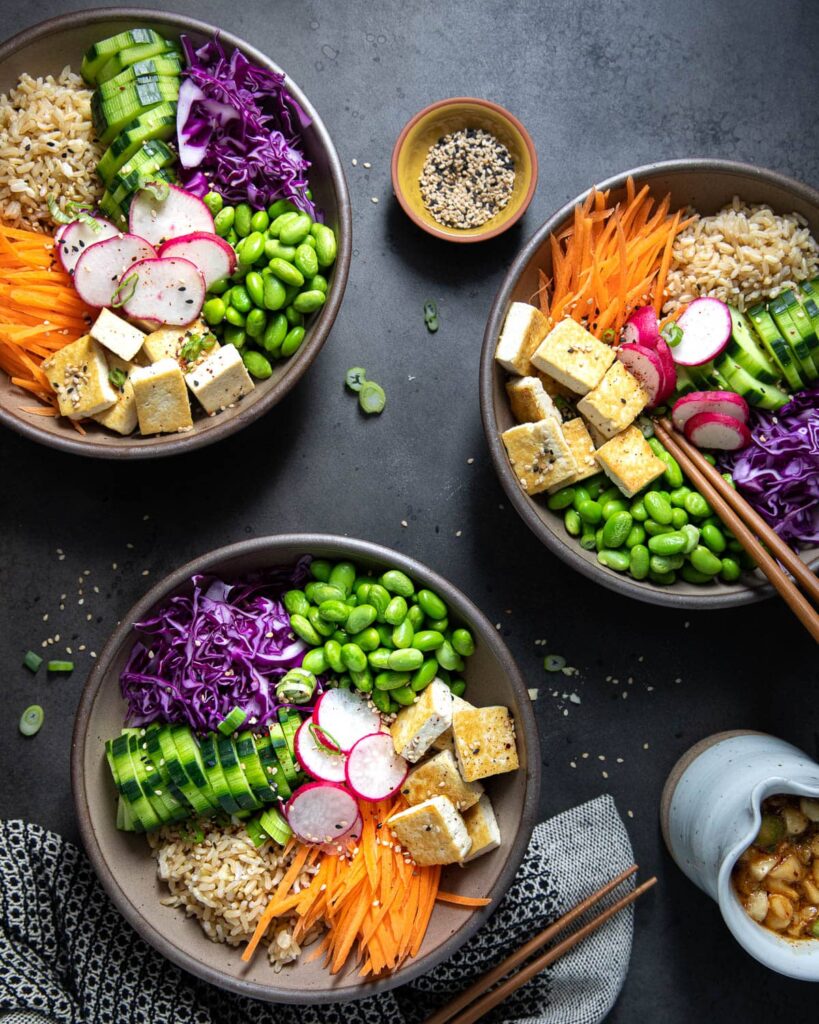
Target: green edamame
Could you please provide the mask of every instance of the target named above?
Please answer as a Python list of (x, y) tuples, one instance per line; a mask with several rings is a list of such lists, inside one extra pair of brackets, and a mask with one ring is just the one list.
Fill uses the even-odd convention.
[(451, 645), (457, 654), (467, 658), (475, 652), (475, 641), (470, 631), (465, 628), (459, 628), (454, 631), (450, 639)]
[(273, 311), (280, 310), (284, 305), (286, 301), (286, 291), (285, 287), (281, 281), (271, 273), (266, 273), (263, 277), (263, 282), (262, 305), (267, 309)]
[(449, 623), (448, 617), (446, 615), (439, 619), (430, 619), (426, 624), (428, 629), (440, 632), (445, 634), (446, 630), (448, 629)]
[(381, 584), (388, 592), (408, 598), (412, 597), (415, 593), (415, 589), (411, 579), (402, 571), (393, 569), (386, 572), (380, 577)]
[(326, 659), (331, 669), (337, 673), (342, 673), (346, 671), (346, 667), (341, 654), (341, 644), (334, 639), (330, 638), (324, 643), (324, 650)]
[(644, 524), (644, 528), (649, 536), (653, 536), (674, 532), (674, 529), (672, 525), (662, 525), (656, 522), (652, 519), (648, 519)]
[(249, 374), (256, 379), (263, 380), (269, 379), (273, 372), (271, 364), (263, 354), (257, 351), (250, 350), (242, 352), (242, 360)]
[(403, 706), (410, 706), (415, 702), (416, 696), (414, 692), (410, 687), (405, 685), (397, 688), (391, 691), (391, 695), (394, 701)]
[(342, 561), (335, 564), (331, 570), (328, 580), (329, 584), (336, 587), (346, 595), (348, 595), (352, 592), (356, 578), (356, 569), (354, 563), (347, 561)]
[(625, 552), (605, 548), (597, 553), (597, 559), (599, 563), (617, 572), (624, 572), (629, 569), (630, 561), (630, 556)]
[(323, 647), (318, 647), (305, 654), (302, 663), (302, 667), (306, 670), (311, 672), (315, 675), (320, 675), (324, 673), (328, 670), (329, 664), (325, 651)]
[(700, 530), (692, 524), (686, 524), (678, 531), (686, 537), (686, 545), (682, 552), (689, 555), (699, 543), (700, 537)]
[(602, 536), (604, 547), (610, 549), (619, 548), (624, 544), (633, 525), (633, 521), (630, 513), (624, 510), (618, 510), (609, 517), (604, 526)]
[(668, 525), (672, 523), (673, 514), (670, 503), (658, 491), (650, 491), (645, 496), (643, 500), (647, 512), (650, 518), (655, 522), (661, 525)]
[(547, 503), (547, 507), (553, 511), (561, 511), (573, 504), (575, 496), (575, 489), (571, 487), (565, 487), (548, 498)]
[(675, 530), (679, 530), (682, 526), (687, 524), (689, 520), (688, 515), (684, 508), (672, 507), (672, 520), (671, 524)]
[(384, 616), (391, 599), (389, 592), (379, 583), (373, 583), (370, 586), (367, 598), (368, 603), (375, 607), (377, 614), (377, 618), (380, 623), (386, 622)]
[(630, 550), (629, 555), (629, 571), (633, 578), (639, 580), (643, 580), (648, 576), (650, 565), (650, 555), (648, 549), (645, 545), (639, 544)]
[(414, 672), (420, 668), (425, 660), (422, 652), (412, 647), (398, 649), (390, 653), (389, 662), (389, 669), (394, 671), (407, 672), (405, 671)]
[(330, 599), (322, 602), (318, 607), (319, 613), (323, 619), (330, 622), (341, 623), (346, 623), (347, 619), (350, 614), (350, 610), (346, 604), (342, 601), (334, 599)]
[(567, 508), (564, 514), (564, 525), (567, 532), (572, 536), (580, 536), (582, 529), (582, 521), (577, 511), (573, 508)]
[(730, 557), (726, 557), (721, 560), (721, 568), (720, 575), (724, 582), (735, 582), (740, 578), (742, 570), (738, 561)]
[(271, 223), (279, 216), (284, 213), (297, 210), (294, 205), (290, 200), (280, 199), (273, 202), (267, 209), (269, 220)]
[(380, 637), (377, 631), (374, 627), (370, 626), (354, 634), (350, 639), (359, 645), (364, 651), (368, 653), (377, 649), (381, 643)]
[(356, 644), (350, 642), (341, 646), (341, 654), (342, 660), (347, 668), (351, 671), (361, 672), (368, 667), (367, 654)]
[(441, 598), (431, 590), (425, 588), (420, 590), (417, 595), (418, 604), (426, 616), (433, 620), (443, 619), (447, 614), (447, 609), (445, 604)]
[(409, 619), (405, 618), (399, 625), (395, 626), (392, 632), (392, 638), (395, 648), (399, 649), (411, 647), (414, 639), (414, 630)]
[(639, 522), (635, 522), (632, 527), (626, 539), (624, 546), (629, 550), (634, 547), (644, 543), (646, 538), (646, 532), (643, 526)]
[(305, 336), (305, 330), (302, 326), (297, 326), (292, 328), (287, 334), (281, 346), (281, 355), (285, 357), (290, 357), (298, 350)]
[(251, 299), (255, 306), (259, 307), (263, 307), (263, 299), (264, 279), (259, 271), (251, 271), (246, 275), (244, 285)]
[(705, 498), (697, 492), (693, 491), (684, 498), (684, 508), (692, 518), (704, 518), (712, 514), (711, 508)]
[(243, 285), (237, 284), (231, 288), (229, 295), (229, 304), (236, 310), (243, 314), (247, 314), (253, 307), (253, 303), (247, 290)]
[(267, 325), (267, 317), (264, 309), (254, 308), (248, 313), (246, 318), (245, 329), (248, 336), (255, 339), (263, 336)]
[(407, 685), (411, 678), (410, 674), (406, 673), (387, 670), (378, 673), (375, 677), (375, 687), (380, 690), (392, 690)]
[(246, 333), (242, 326), (233, 324), (229, 322), (224, 329), (223, 339), (226, 344), (232, 344), (236, 348), (241, 350), (246, 342)]
[(684, 559), (680, 556), (650, 555), (650, 571), (656, 574), (662, 574), (674, 571), (682, 567)]
[(238, 262), (244, 266), (249, 266), (253, 264), (263, 255), (264, 251), (265, 239), (261, 232), (255, 231), (246, 236), (236, 249)]
[(320, 308), (326, 302), (326, 296), (324, 292), (317, 290), (310, 291), (308, 290), (298, 294), (293, 301), (293, 307), (299, 312), (303, 314), (309, 314)]
[(466, 690), (466, 682), (462, 678), (451, 683), (450, 689), (454, 697), (462, 697)]
[(273, 219), (268, 228), (268, 233), (271, 238), (279, 238), (282, 229), (289, 223), (294, 220), (300, 215), (298, 211), (294, 210), (288, 210)]
[(391, 600), (385, 612), (385, 618), (386, 622), (394, 626), (399, 625), (407, 617), (408, 609), (406, 600), (401, 595), (395, 595)]
[(369, 693), (373, 691), (373, 676), (368, 666), (363, 671), (350, 671), (351, 680), (353, 684), (360, 692)]
[(590, 493), (586, 487), (578, 484), (574, 489), (573, 507), (579, 511), (579, 506), (587, 501), (591, 500)]
[(281, 350), (282, 344), (288, 332), (288, 326), (286, 318), (283, 314), (278, 314), (269, 322), (262, 339), (262, 343), (264, 348), (267, 352), (275, 357), (279, 355)]
[(214, 232), (221, 237), (225, 237), (233, 228), (235, 216), (235, 209), (232, 207), (225, 207), (214, 216)]
[(304, 277), (297, 268), (287, 261), (278, 256), (270, 260), (269, 267), (272, 273), (278, 278), (286, 284), (296, 287), (301, 287), (304, 283)]
[(310, 607), (310, 603), (302, 590), (298, 589), (292, 589), (286, 592), (283, 599), (286, 610), (291, 614), (295, 614), (305, 616)]
[(599, 524), (603, 517), (602, 508), (598, 502), (591, 499), (587, 499), (579, 503), (577, 511), (583, 521), (592, 526)]
[(303, 243), (296, 248), (294, 256), (294, 262), (296, 266), (306, 279), (312, 279), (318, 272), (318, 260), (314, 249), (305, 243)]
[(633, 519), (640, 523), (644, 523), (648, 516), (643, 500), (640, 498), (634, 500), (629, 510)]
[(454, 649), (449, 641), (445, 640), (441, 647), (436, 650), (436, 659), (441, 667), (449, 671), (462, 671), (464, 666), (462, 658)]
[(369, 604), (359, 604), (349, 612), (346, 622), (346, 628), (349, 633), (353, 634), (358, 633), (369, 627), (375, 622), (377, 613), (376, 608)]
[(722, 560), (702, 545), (698, 545), (689, 555), (690, 561), (694, 568), (706, 575), (712, 576), (718, 574), (722, 569)]
[(686, 486), (681, 486), (671, 491), (670, 496), (670, 501), (673, 507), (680, 508), (684, 508), (684, 502), (687, 495), (691, 493), (691, 489)]
[(223, 208), (224, 203), (223, 198), (218, 192), (210, 191), (203, 197), (203, 201), (213, 216), (215, 217)]
[(319, 266), (323, 268), (329, 267), (334, 263), (337, 253), (337, 245), (335, 235), (332, 229), (325, 225), (318, 225), (313, 228), (313, 234), (316, 240), (316, 253)]
[(343, 601), (345, 597), (344, 592), (338, 587), (333, 585), (328, 582), (315, 580), (310, 582), (305, 585), (304, 589), (307, 599), (319, 606), (324, 600), (338, 600)]
[(420, 668), (413, 675), (411, 681), (411, 686), (414, 692), (419, 692), (425, 688), (435, 677), (439, 667), (436, 659), (432, 658), (424, 661)]
[(607, 521), (615, 515), (621, 512), (627, 512), (627, 505), (621, 498), (615, 498), (600, 502), (603, 520)]
[(726, 541), (720, 529), (711, 523), (705, 523), (701, 529), (701, 536), (703, 544), (713, 553), (719, 555), (725, 551), (726, 547)]
[(288, 221), (280, 228), (278, 236), (283, 244), (298, 246), (310, 232), (312, 221), (308, 214), (297, 214), (295, 217)]
[(445, 637), (440, 631), (427, 629), (415, 632), (413, 643), (413, 647), (423, 652), (432, 651), (437, 649), (443, 644)]
[(650, 551), (655, 554), (662, 556), (670, 556), (679, 554), (685, 551), (688, 541), (686, 535), (680, 532), (672, 532), (670, 533), (657, 535), (649, 538), (647, 545)]
[(685, 563), (680, 570), (681, 577), (687, 582), (694, 584), (700, 585), (709, 583), (713, 581), (715, 577), (704, 574), (695, 569), (692, 565)]
[(317, 273), (318, 274), (313, 275), (307, 283), (310, 290), (319, 290), (327, 294), (329, 287), (329, 282), (325, 276)]
[(318, 647), (322, 642), (320, 636), (306, 617), (300, 614), (290, 615), (290, 624), (293, 631), (308, 644), (314, 647)]
[(414, 630), (419, 630), (423, 624), (424, 620), (424, 614), (421, 608), (416, 604), (414, 604), (409, 607), (407, 616), (412, 625)]
[(373, 690), (371, 699), (373, 703), (379, 711), (385, 714), (389, 713), (391, 705), (390, 697), (388, 692), (377, 689)]
[(285, 308), (284, 312), (289, 324), (292, 326), (303, 326), (304, 322), (304, 315), (302, 314), (291, 304)]
[(235, 216), (233, 224), (234, 228), (239, 236), (243, 238), (247, 236), (251, 233), (251, 226), (252, 210), (248, 203), (240, 203), (235, 208)]
[(318, 608), (312, 606), (307, 614), (307, 618), (317, 633), (325, 638), (333, 636), (335, 629), (335, 624), (325, 621), (320, 614)]
[(293, 262), (296, 250), (295, 247), (283, 245), (278, 239), (272, 239), (268, 238), (265, 243), (265, 257), (269, 260), (276, 257), (281, 258), (289, 262)]
[(206, 301), (203, 306), (202, 313), (205, 320), (209, 325), (214, 326), (218, 325), (224, 320), (227, 306), (224, 301), (219, 296), (214, 296)]
[(252, 232), (265, 232), (269, 226), (270, 220), (269, 214), (264, 210), (258, 210), (252, 214), (250, 224)]
[(658, 573), (651, 571), (649, 575), (650, 580), (658, 585), (669, 586), (676, 582), (676, 574), (673, 570), (665, 573)]
[(580, 548), (590, 551), (595, 549), (596, 545), (596, 532), (593, 526), (588, 524), (584, 524), (582, 533), (579, 540)]
[(372, 667), (381, 670), (386, 670), (389, 666), (389, 656), (393, 651), (385, 647), (380, 647), (368, 653), (368, 662)]

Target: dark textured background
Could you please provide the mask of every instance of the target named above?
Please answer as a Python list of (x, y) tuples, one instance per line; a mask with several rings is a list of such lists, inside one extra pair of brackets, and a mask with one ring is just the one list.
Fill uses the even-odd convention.
[[(714, 731), (745, 726), (770, 731), (818, 754), (815, 652), (796, 622), (775, 602), (709, 615), (668, 612), (620, 599), (574, 574), (542, 548), (507, 506), (491, 468), (480, 425), (477, 396), (479, 346), (490, 301), (517, 247), (552, 211), (597, 179), (655, 159), (706, 155), (750, 161), (818, 185), (816, 68), (819, 20), (814, 2), (609, 2), (353, 3), (202, 0), (195, 5), (169, 0), (166, 6), (225, 26), (270, 54), (301, 84), (327, 123), (347, 169), (354, 208), (354, 260), (344, 307), (322, 355), (294, 393), (263, 421), (239, 436), (185, 458), (127, 465), (62, 456), (5, 432), (0, 437), (0, 610), (5, 722), (0, 733), (0, 816), (33, 819), (76, 839), (67, 770), (72, 716), (93, 651), (149, 583), (194, 554), (245, 537), (294, 530), (330, 531), (371, 539), (410, 553), (447, 575), (495, 620), (534, 688), (542, 741), (544, 817), (606, 790), (614, 794), (644, 873), (657, 872), (661, 883), (639, 906), (631, 972), (610, 1021), (679, 1023), (815, 1018), (815, 991), (756, 966), (730, 939), (714, 904), (684, 879), (662, 848), (656, 819), (661, 785), (674, 760), (693, 742)], [(457, 248), (419, 234), (390, 197), (389, 156), (400, 127), (423, 104), (468, 93), (506, 104), (529, 127), (540, 156), (540, 185), (524, 222), (493, 244)], [(31, 677), (20, 665), (23, 652), (57, 633), (74, 651), (78, 667), (70, 678)], [(388, 408), (380, 418), (364, 419), (341, 382), (351, 364), (363, 364), (388, 390)], [(0, 0), (4, 36), (82, 3)], [(34, 741), (18, 736), (17, 717), (34, 700), (45, 707), (46, 725)], [(554, 678), (541, 668), (545, 650), (563, 654), (579, 674)], [(427, 334), (421, 306), (431, 296), (440, 304), (441, 330)]]

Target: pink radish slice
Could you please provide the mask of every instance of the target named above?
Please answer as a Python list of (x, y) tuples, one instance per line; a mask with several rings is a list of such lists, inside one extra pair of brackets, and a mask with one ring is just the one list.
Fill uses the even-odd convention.
[(718, 299), (705, 297), (694, 300), (676, 322), (683, 332), (682, 340), (675, 347), (672, 354), (676, 363), (686, 366), (700, 365), (713, 359), (722, 352), (730, 340), (732, 331), (732, 321), (730, 311), (727, 305)]
[(79, 258), (74, 269), (74, 285), (81, 299), (90, 305), (98, 308), (110, 306), (120, 280), (139, 262), (156, 257), (156, 252), (145, 239), (135, 235), (116, 232), (116, 235), (90, 245)]
[(379, 732), (360, 738), (352, 748), (347, 758), (346, 771), (347, 784), (356, 796), (365, 801), (376, 801), (392, 796), (400, 787), (406, 778), (408, 771), (408, 762), (396, 753), (391, 735)]
[(731, 416), (739, 422), (747, 424), (749, 420), (750, 412), (747, 402), (740, 396), (732, 392), (722, 391), (695, 391), (689, 393), (677, 400), (672, 409), (672, 420), (676, 429), (682, 432), (690, 419), (699, 413), (710, 412)]
[(618, 347), (617, 356), (627, 369), (640, 383), (648, 391), (650, 407), (658, 404), (661, 400), (660, 396), (666, 392), (668, 387), (668, 379), (660, 357), (655, 350), (633, 343), (628, 343)]
[(730, 415), (714, 412), (701, 412), (691, 417), (686, 423), (684, 430), (686, 438), (699, 448), (732, 451), (747, 447), (751, 442), (752, 438), (747, 426)]
[(665, 371), (666, 383), (665, 388), (658, 397), (657, 405), (665, 402), (674, 392), (676, 388), (676, 368), (671, 350), (664, 338), (658, 335), (654, 350), (659, 357)]
[(158, 254), (162, 258), (175, 256), (189, 260), (199, 269), (207, 289), (215, 282), (232, 274), (236, 264), (236, 255), (232, 246), (217, 235), (204, 232), (195, 233), (166, 241), (159, 247)]
[(63, 226), (55, 236), (55, 241), (59, 258), (63, 267), (69, 274), (73, 274), (77, 263), (86, 249), (97, 243), (121, 234), (120, 230), (109, 221), (102, 218), (94, 218), (98, 227), (96, 231), (86, 222), (78, 220)]
[(330, 782), (313, 782), (301, 786), (292, 796), (286, 806), (286, 815), (291, 828), (302, 841), (321, 844), (332, 842), (350, 831), (358, 815), (358, 806), (355, 798), (344, 786)]
[(363, 821), (359, 812), (358, 816), (350, 829), (342, 835), (330, 842), (321, 845), (322, 852), (328, 855), (334, 856), (338, 856), (344, 853), (348, 847), (350, 843), (359, 840), (363, 831)]
[(155, 189), (147, 188), (138, 192), (129, 209), (129, 227), (131, 232), (142, 236), (158, 247), (162, 242), (199, 232), (214, 233), (214, 224), (212, 216), (206, 205), (199, 199), (178, 186), (170, 185), (167, 197), (159, 200)]
[(332, 689), (325, 692), (317, 701), (313, 713), (314, 721), (338, 743), (343, 751), (348, 752), (358, 740), (379, 730), (382, 721), (377, 710), (370, 706), (365, 698), (349, 690)]
[[(203, 278), (197, 267), (188, 260), (174, 257), (145, 259), (132, 265), (122, 278), (122, 296), (128, 296), (122, 307), (125, 313), (130, 316), (167, 325), (182, 326), (191, 322), (199, 316), (205, 299), (206, 290)], [(135, 285), (125, 284), (125, 278), (137, 274)]]
[(295, 755), (302, 768), (315, 779), (332, 782), (345, 782), (345, 755), (339, 751), (332, 751), (318, 741), (314, 731), (310, 727), (315, 725), (312, 717), (304, 721), (297, 731), (294, 742)]
[(643, 345), (649, 348), (654, 348), (660, 336), (659, 331), (659, 323), (657, 315), (652, 306), (645, 306), (635, 309), (629, 316), (623, 329), (622, 338), (622, 343), (634, 343)]

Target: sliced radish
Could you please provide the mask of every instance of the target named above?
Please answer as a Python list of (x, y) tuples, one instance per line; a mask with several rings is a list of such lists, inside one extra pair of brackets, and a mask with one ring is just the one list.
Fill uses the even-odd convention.
[(90, 245), (78, 259), (74, 271), (74, 285), (81, 299), (90, 305), (99, 308), (110, 306), (120, 280), (137, 263), (157, 256), (155, 250), (143, 237), (118, 232), (115, 235)]
[(391, 735), (380, 732), (363, 737), (355, 743), (347, 757), (346, 770), (346, 781), (353, 793), (362, 800), (375, 801), (388, 798), (398, 791), (406, 778), (408, 771), (408, 762), (396, 753)]
[(350, 690), (332, 689), (325, 692), (317, 701), (313, 713), (314, 721), (338, 743), (343, 751), (348, 752), (358, 740), (365, 736), (379, 731), (381, 724), (380, 714), (368, 703), (366, 699)]
[(628, 318), (622, 332), (622, 342), (640, 344), (650, 348), (654, 348), (659, 337), (659, 321), (653, 306), (643, 306), (634, 310)]
[(654, 350), (660, 359), (665, 372), (666, 386), (658, 398), (657, 404), (661, 404), (671, 397), (676, 388), (677, 373), (671, 349), (665, 340), (662, 336), (658, 336)]
[(129, 211), (129, 227), (131, 232), (142, 236), (156, 246), (169, 239), (177, 238), (199, 232), (214, 233), (214, 224), (212, 216), (206, 205), (199, 199), (178, 186), (170, 185), (168, 196), (160, 200), (155, 189), (149, 188), (140, 190), (131, 204)]
[(685, 437), (699, 448), (732, 451), (747, 447), (751, 442), (752, 438), (747, 426), (730, 415), (714, 412), (700, 412), (689, 418), (684, 427)]
[(95, 231), (87, 221), (78, 220), (62, 226), (55, 236), (55, 241), (57, 245), (58, 256), (63, 267), (69, 274), (73, 274), (78, 261), (86, 249), (97, 243), (120, 235), (121, 231), (108, 220), (101, 218), (93, 218), (98, 226)]
[[(188, 260), (177, 258), (149, 258), (133, 264), (123, 276), (120, 283), (122, 296), (127, 298), (122, 307), (128, 316), (174, 326), (182, 326), (191, 322), (199, 316), (205, 299), (206, 290), (203, 278), (196, 266)], [(136, 281), (130, 285), (124, 281), (135, 273)]]
[(302, 768), (315, 779), (332, 782), (345, 782), (345, 754), (319, 742), (315, 734), (317, 728), (312, 717), (304, 721), (297, 731), (294, 742), (295, 755)]
[(305, 842), (318, 843), (330, 843), (349, 832), (358, 815), (358, 806), (355, 798), (344, 786), (330, 782), (313, 782), (301, 786), (292, 796), (285, 807), (289, 825), (300, 840)]
[(747, 403), (744, 398), (735, 393), (726, 391), (693, 391), (678, 399), (675, 403), (672, 410), (672, 420), (677, 430), (683, 432), (688, 421), (694, 416), (704, 412), (712, 412), (730, 416), (744, 424), (749, 423), (750, 411)]
[(349, 830), (342, 835), (336, 837), (336, 839), (330, 842), (321, 844), (321, 849), (323, 853), (332, 856), (339, 856), (345, 852), (350, 842), (354, 842), (360, 839), (363, 831), (363, 822), (360, 811), (355, 821)]
[(662, 400), (661, 396), (667, 392), (668, 386), (668, 378), (660, 356), (654, 350), (638, 344), (627, 343), (618, 347), (617, 356), (627, 369), (640, 383), (647, 390), (649, 397), (649, 406), (654, 406)]
[(682, 340), (673, 349), (673, 356), (676, 363), (687, 366), (700, 365), (713, 359), (722, 352), (730, 340), (732, 331), (732, 320), (729, 308), (725, 303), (717, 299), (705, 297), (693, 300), (677, 322), (683, 333)]
[(195, 232), (191, 234), (168, 240), (161, 245), (158, 251), (160, 257), (178, 257), (189, 260), (199, 269), (207, 289), (216, 281), (227, 277), (235, 271), (236, 255), (232, 246), (217, 235), (204, 232)]

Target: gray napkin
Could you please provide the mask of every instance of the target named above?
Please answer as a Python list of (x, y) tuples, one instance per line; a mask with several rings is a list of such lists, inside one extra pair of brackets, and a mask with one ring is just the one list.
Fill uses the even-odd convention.
[[(633, 863), (627, 832), (610, 796), (602, 796), (538, 825), (516, 880), (492, 917), (467, 946), (425, 976), (394, 991), (355, 1002), (314, 1007), (272, 1005), (226, 993), (190, 976), (161, 957), (132, 930), (111, 904), (82, 852), (57, 835), (21, 821), (0, 822), (0, 1024), (33, 1024), (44, 1020), (62, 1024), (317, 1024), (419, 1024), (448, 999), (546, 925)], [(631, 951), (632, 909), (628, 907), (493, 1011), (485, 1020), (499, 1024), (598, 1024), (611, 1009), (626, 975)]]

